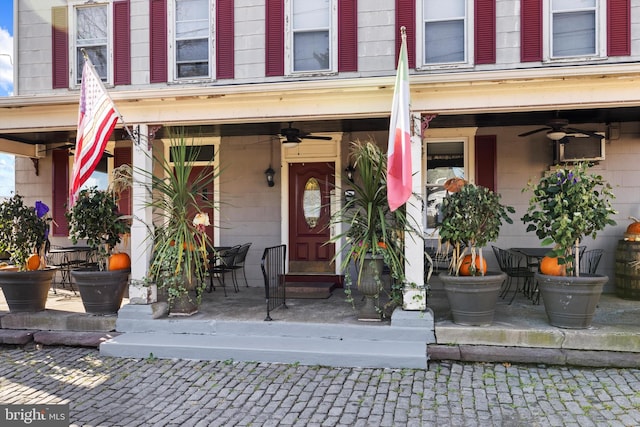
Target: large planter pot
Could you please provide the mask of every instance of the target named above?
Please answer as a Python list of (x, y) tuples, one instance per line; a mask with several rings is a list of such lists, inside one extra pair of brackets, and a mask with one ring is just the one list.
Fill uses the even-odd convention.
[(36, 312), (45, 310), (45, 307), (51, 283), (56, 271), (55, 267), (42, 270), (24, 271), (0, 271), (0, 286), (4, 294), (10, 312)]
[(600, 298), (604, 284), (608, 281), (608, 277), (603, 275), (583, 275), (579, 277), (563, 276), (552, 276), (536, 273), (535, 277), (541, 295), (550, 324), (557, 327), (572, 329), (582, 329), (590, 327), (595, 310)]
[(440, 275), (448, 299), (452, 314), (454, 323), (463, 325), (478, 326), (484, 326), (489, 325), (493, 322), (496, 303), (502, 286), (507, 277), (506, 273), (500, 272), (488, 272), (483, 276), (453, 276), (446, 274)]
[[(197, 313), (199, 308), (201, 298), (200, 297), (198, 287), (198, 280), (194, 277), (190, 282), (186, 280), (186, 275), (182, 274), (182, 285), (181, 283), (182, 292), (176, 292), (179, 294), (172, 297), (172, 293), (178, 290), (171, 290), (164, 288), (164, 292), (169, 306), (169, 315), (175, 317), (186, 316), (190, 316)], [(187, 292), (183, 292), (185, 288)]]
[(362, 270), (358, 279), (358, 290), (364, 295), (364, 304), (360, 309), (358, 313), (358, 320), (365, 321), (381, 321), (381, 313), (377, 305), (379, 294), (382, 289), (382, 285), (381, 278), (384, 266), (384, 259), (380, 256), (366, 256), (363, 262)]
[(120, 308), (128, 283), (130, 270), (99, 271), (94, 269), (77, 269), (71, 271), (71, 276), (80, 293), (82, 302), (86, 313), (102, 315), (116, 314)]

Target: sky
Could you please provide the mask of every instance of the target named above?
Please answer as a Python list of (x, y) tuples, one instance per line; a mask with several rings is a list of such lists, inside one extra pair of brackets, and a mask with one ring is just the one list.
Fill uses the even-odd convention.
[[(13, 11), (13, 0), (0, 0), (0, 97), (10, 96), (13, 95)], [(14, 189), (15, 169), (13, 156), (0, 153), (0, 197), (10, 196)]]

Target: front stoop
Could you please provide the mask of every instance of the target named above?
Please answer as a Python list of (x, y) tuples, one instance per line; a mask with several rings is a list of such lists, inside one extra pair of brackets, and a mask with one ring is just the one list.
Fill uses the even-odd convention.
[(423, 312), (405, 312), (399, 309), (394, 312), (390, 324), (371, 324), (355, 325), (290, 322), (224, 321), (208, 320), (172, 319), (166, 318), (154, 319), (150, 308), (128, 305), (121, 310), (116, 329), (122, 334), (100, 344), (100, 354), (107, 356), (145, 358), (149, 357), (206, 360), (225, 360), (279, 363), (294, 363), (340, 367), (365, 367), (425, 369), (427, 365), (427, 344), (435, 342), (433, 316), (430, 310)]

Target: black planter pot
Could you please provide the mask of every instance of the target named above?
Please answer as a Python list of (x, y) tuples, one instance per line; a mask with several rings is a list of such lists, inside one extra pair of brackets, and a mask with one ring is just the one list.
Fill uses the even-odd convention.
[(604, 284), (608, 282), (608, 277), (603, 275), (583, 275), (579, 277), (565, 276), (552, 276), (536, 273), (535, 277), (545, 308), (549, 322), (553, 326), (570, 329), (582, 329), (590, 327)]
[(77, 269), (71, 271), (71, 276), (80, 293), (81, 297), (86, 313), (93, 314), (116, 314), (120, 308), (124, 294), (127, 288), (130, 270), (99, 271), (94, 269)]
[(51, 283), (56, 271), (55, 267), (42, 270), (24, 271), (0, 271), (0, 286), (4, 294), (10, 312), (37, 312), (45, 310), (45, 307)]
[(503, 283), (508, 276), (502, 272), (488, 272), (483, 276), (453, 276), (446, 274), (440, 275), (450, 306), (454, 323), (463, 325), (478, 326), (483, 326), (490, 325), (493, 321), (496, 303)]

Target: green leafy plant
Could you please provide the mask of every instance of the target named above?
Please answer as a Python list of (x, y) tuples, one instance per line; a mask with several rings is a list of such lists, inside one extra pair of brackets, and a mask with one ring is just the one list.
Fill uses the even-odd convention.
[(156, 223), (154, 239), (154, 250), (149, 272), (150, 279), (167, 292), (169, 302), (195, 288), (199, 299), (205, 286), (205, 278), (208, 267), (208, 247), (212, 246), (204, 227), (210, 226), (209, 219), (203, 210), (209, 208), (215, 208), (212, 197), (206, 200), (202, 196), (218, 174), (214, 168), (204, 168), (196, 175), (194, 171), (199, 152), (198, 147), (193, 138), (187, 137), (183, 130), (179, 130), (171, 139), (170, 150), (172, 158), (166, 158), (162, 155), (153, 155), (155, 173), (141, 169), (140, 174), (145, 174), (150, 178), (153, 197), (148, 206), (153, 208)]
[(495, 193), (488, 188), (467, 183), (455, 192), (449, 194), (443, 199), (442, 208), (442, 223), (438, 226), (440, 240), (453, 246), (453, 255), (449, 270), (450, 275), (458, 276), (464, 258), (467, 253), (471, 254), (471, 264), (470, 271), (472, 275), (484, 274), (483, 269), (476, 269), (476, 256), (482, 257), (482, 249), (488, 242), (496, 240), (503, 222), (514, 223), (508, 215), (516, 212), (513, 207), (502, 204), (500, 200), (500, 195)]
[(617, 224), (611, 217), (617, 213), (613, 208), (611, 201), (615, 198), (610, 184), (600, 175), (589, 172), (590, 164), (582, 162), (571, 167), (561, 168), (546, 174), (536, 183), (530, 182), (522, 191), (532, 191), (533, 194), (529, 202), (529, 208), (521, 220), (528, 224), (527, 231), (534, 231), (543, 245), (554, 245), (553, 249), (549, 252), (549, 256), (558, 258), (558, 265), (566, 265), (567, 275), (579, 275), (579, 269), (575, 255), (581, 240), (587, 235), (595, 239), (597, 232), (609, 225)]
[(47, 240), (51, 218), (48, 214), (49, 209), (44, 203), (37, 201), (35, 207), (26, 206), (21, 195), (16, 194), (0, 203), (0, 252), (6, 252), (10, 255), (13, 262), (21, 271), (27, 269), (27, 260), (33, 254), (44, 255), (44, 247)]
[(116, 245), (121, 242), (122, 235), (130, 232), (130, 224), (118, 210), (118, 206), (112, 191), (100, 190), (95, 187), (90, 187), (79, 192), (76, 202), (65, 214), (69, 224), (69, 237), (75, 245), (80, 239), (86, 239), (86, 243), (98, 257), (98, 265), (100, 270), (105, 270), (108, 266), (108, 259)]
[[(332, 216), (331, 223), (342, 223), (347, 230), (331, 238), (332, 243), (345, 240), (346, 244), (341, 246), (342, 260), (341, 270), (348, 272), (350, 263), (354, 262), (358, 271), (358, 282), (362, 274), (365, 257), (372, 255), (382, 256), (394, 281), (391, 291), (391, 302), (402, 304), (402, 287), (404, 280), (404, 240), (405, 232), (412, 230), (411, 219), (407, 217), (404, 206), (391, 213), (387, 199), (386, 165), (387, 159), (386, 154), (372, 141), (355, 141), (351, 143), (350, 152), (351, 159), (355, 167), (354, 181), (348, 183), (354, 192), (353, 197), (348, 198), (342, 208)], [(347, 286), (352, 282), (347, 272)], [(378, 281), (381, 272), (378, 272)]]

